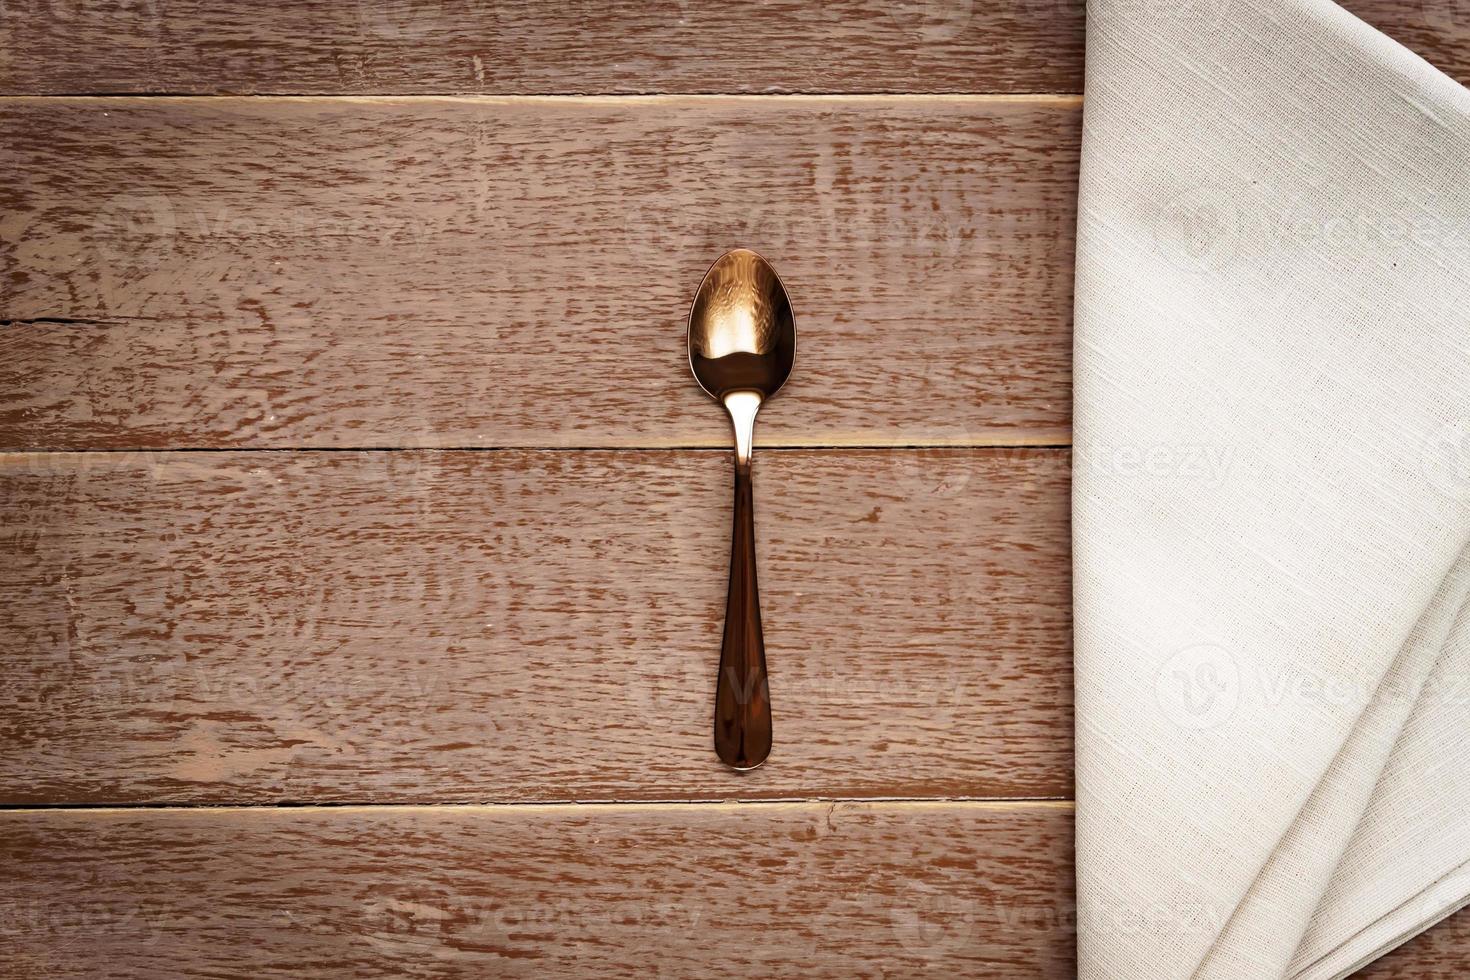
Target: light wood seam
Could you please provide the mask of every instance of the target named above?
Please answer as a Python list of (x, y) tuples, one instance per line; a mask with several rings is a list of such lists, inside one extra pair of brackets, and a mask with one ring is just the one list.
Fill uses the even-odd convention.
[(705, 93), (653, 94), (531, 94), (515, 95), (431, 94), (377, 95), (333, 94), (310, 95), (248, 94), (149, 94), (145, 93), (13, 95), (0, 93), (0, 105), (54, 104), (59, 101), (103, 103), (136, 100), (154, 104), (171, 102), (220, 104), (232, 101), (255, 104), (263, 102), (360, 104), (457, 103), (476, 105), (519, 105), (580, 103), (590, 105), (669, 105), (728, 102), (733, 103), (863, 103), (1022, 104), (1076, 107), (1083, 105), (1082, 93), (960, 93), (754, 94), (709, 92)]
[(704, 813), (783, 809), (818, 811), (851, 807), (914, 811), (964, 809), (989, 812), (1044, 811), (1075, 811), (1075, 801), (1047, 799), (910, 799), (894, 800), (870, 799), (810, 800), (761, 800), (706, 802), (699, 801), (523, 803), (348, 804), (344, 805), (239, 805), (53, 806), (0, 809), (0, 817), (46, 814), (87, 815), (201, 812), (221, 815), (260, 812), (346, 815), (368, 813), (419, 811), (566, 813), (582, 810), (640, 812), (695, 812)]
[[(120, 448), (0, 448), (0, 459), (58, 457), (92, 454), (142, 454), (147, 455), (257, 452), (262, 453), (392, 453), (403, 452), (426, 453), (539, 453), (628, 452), (661, 453), (722, 452), (730, 449), (729, 445), (714, 443), (681, 443), (655, 444), (630, 442), (626, 444), (590, 446), (436, 446), (429, 447), (397, 446), (294, 447), (258, 446), (205, 447), (187, 446), (161, 448), (150, 447)], [(1019, 437), (1015, 439), (978, 442), (910, 442), (887, 444), (864, 442), (847, 443), (828, 441), (817, 443), (777, 441), (756, 444), (760, 451), (831, 451), (835, 452), (878, 451), (899, 453), (924, 452), (939, 449), (970, 450), (995, 450), (1018, 449), (1066, 451), (1073, 447), (1072, 440)]]

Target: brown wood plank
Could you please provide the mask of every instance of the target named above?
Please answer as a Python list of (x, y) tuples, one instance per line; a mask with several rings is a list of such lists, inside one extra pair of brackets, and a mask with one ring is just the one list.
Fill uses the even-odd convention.
[[(261, 7), (220, 0), (177, 0), (110, 5), (73, 0), (7, 0), (0, 29), (0, 94), (194, 93), (359, 94), (871, 93), (878, 92), (970, 93), (1081, 92), (1085, 20), (1083, 0), (823, 0), (584, 0), (551, 4), (532, 0), (365, 0), (325, 3), (300, 0)], [(1470, 79), (1470, 11), (1463, 0), (1344, 0), (1344, 6), (1462, 81)]]
[[(733, 974), (874, 977), (920, 974), (1003, 978), (1076, 976), (1071, 805), (1067, 803), (816, 803), (13, 811), (0, 813), (0, 908), (0, 977), (182, 976), (683, 976)], [(1470, 967), (1470, 913), (1459, 913), (1355, 974), (1357, 980), (1459, 980)]]
[(1461, 980), (1470, 974), (1470, 910), (1462, 910), (1354, 974), (1355, 980)]
[(16, 811), (0, 814), (0, 897), (8, 917), (0, 937), (0, 975), (11, 977), (167, 976), (172, 977), (666, 977), (731, 976), (1064, 978), (1074, 976), (1070, 806), (1062, 804), (847, 804), (822, 804), (100, 811)]
[(591, 0), (356, 0), (275, 2), (266, 7), (215, 0), (170, 0), (111, 5), (75, 0), (7, 0), (0, 26), (0, 93), (163, 93), (436, 94), (881, 92), (885, 91), (976, 92), (1080, 91), (1084, 17), (1082, 0), (757, 0)]
[(904, 451), (757, 451), (756, 520), (777, 746), (764, 769), (738, 776), (720, 766), (710, 746), (712, 701), (724, 602), (730, 514), (730, 454), (698, 451), (292, 452), (0, 455), (0, 661), (4, 661), (0, 803), (644, 800), (837, 797), (1067, 797), (1071, 790), (1070, 554), (1067, 451), (1001, 449)]
[(1070, 425), (1070, 298), (1079, 116), (1077, 100), (795, 97), (505, 100), (52, 99), (0, 101), (0, 167), (16, 178), (0, 186), (0, 387), (0, 447), (38, 448), (728, 445), (728, 422), (690, 379), (683, 339), (688, 303), (709, 261), (736, 244), (762, 249), (782, 271), (797, 311), (800, 355), (790, 386), (763, 415), (757, 438), (766, 445), (1065, 443)]

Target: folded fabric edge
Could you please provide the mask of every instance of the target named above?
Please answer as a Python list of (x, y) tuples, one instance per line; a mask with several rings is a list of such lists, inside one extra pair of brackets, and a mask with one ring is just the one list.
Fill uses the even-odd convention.
[(1470, 860), (1428, 887), (1412, 899), (1398, 906), (1323, 956), (1315, 963), (1291, 975), (1291, 980), (1342, 980), (1470, 905)]
[[(1328, 898), (1319, 904), (1311, 929), (1297, 951), (1289, 977), (1332, 976), (1356, 969), (1363, 954), (1373, 958), (1427, 928), (1470, 901), (1470, 835), (1464, 831), (1463, 804), (1466, 781), (1455, 776), (1462, 768), (1454, 764), (1467, 743), (1462, 733), (1459, 744), (1445, 739), (1448, 732), (1461, 729), (1462, 702), (1456, 681), (1464, 678), (1470, 645), (1470, 550), (1468, 546), (1457, 568), (1457, 588), (1463, 597), (1428, 682), (1420, 691), (1366, 810), (1335, 872)], [(1389, 887), (1365, 892), (1364, 882), (1382, 881), (1387, 874)], [(1426, 751), (1436, 759), (1428, 769), (1424, 766)], [(1412, 815), (1407, 825), (1400, 814), (1407, 809)], [(1453, 693), (1447, 700), (1438, 696), (1445, 690)], [(1429, 883), (1413, 889), (1415, 880)]]
[[(1409, 914), (1419, 908), (1418, 903), (1410, 902), (1397, 907), (1399, 911), (1385, 913), (1370, 927), (1350, 935), (1331, 952), (1314, 962), (1310, 976), (1315, 980), (1316, 976), (1339, 975), (1319, 971), (1334, 971), (1349, 957), (1355, 957), (1350, 961), (1349, 971), (1357, 967), (1427, 927), (1454, 909), (1450, 907), (1434, 918), (1410, 926), (1407, 920), (1415, 917)], [(1445, 77), (1421, 58), (1395, 42), (1390, 42), (1398, 53), (1386, 52), (1379, 48), (1374, 50), (1374, 55), (1385, 56), (1385, 62), (1411, 84), (1436, 84)], [(1369, 34), (1378, 39), (1389, 40), (1347, 12), (1325, 0), (1299, 0), (1302, 6), (1317, 9), (1331, 8), (1334, 12), (1329, 19), (1335, 21), (1334, 26), (1340, 29), (1351, 21), (1353, 34), (1340, 30), (1336, 39), (1329, 35), (1322, 39), (1327, 42), (1347, 40), (1357, 44), (1365, 43)], [(1355, 824), (1361, 820), (1366, 804), (1360, 804), (1352, 808), (1354, 814), (1346, 821), (1347, 829), (1337, 840), (1341, 847), (1347, 846)], [(1322, 763), (1323, 767), (1311, 791), (1303, 796), (1303, 800), (1310, 801), (1336, 762), (1338, 756), (1333, 756)], [(1293, 815), (1289, 815), (1285, 821), (1281, 839), (1275, 843), (1278, 849), (1308, 804), (1303, 802)], [(1358, 728), (1358, 723), (1352, 723), (1338, 742), (1337, 751), (1339, 755)], [(1308, 910), (1322, 898), (1321, 887), (1314, 885), (1313, 890), (1317, 894), (1304, 896), (1308, 902)], [(1373, 768), (1381, 769), (1385, 758), (1392, 754), (1394, 746), (1390, 742)], [(1099, 739), (1107, 734), (1103, 728), (1094, 726), (1090, 734)], [(1447, 877), (1440, 881), (1450, 881), (1456, 888), (1465, 884), (1457, 877)], [(1329, 860), (1326, 878), (1332, 878), (1332, 869), (1339, 862)], [(1400, 92), (1399, 96), (1424, 111), (1418, 103)], [(1370, 774), (1368, 778), (1370, 799), (1375, 782)], [(1078, 723), (1079, 729), (1086, 727), (1085, 720), (1079, 714)], [(1250, 890), (1247, 886), (1241, 899), (1244, 901)], [(1085, 795), (1082, 786), (1078, 790), (1079, 799)], [(1457, 900), (1452, 896), (1444, 901), (1454, 904)], [(1079, 217), (1086, 221), (1086, 214), (1079, 210)], [(1233, 911), (1221, 931), (1228, 927)], [(1392, 645), (1385, 645), (1385, 652), (1393, 650)], [(1464, 904), (1464, 900), (1458, 900), (1456, 907)], [(1274, 848), (1265, 859), (1270, 861)], [(1272, 975), (1288, 975), (1282, 971)], [(1288, 804), (1296, 802), (1295, 795)], [(1222, 904), (1222, 908), (1229, 908), (1229, 904)], [(1088, 164), (1084, 159), (1084, 171)], [(1079, 344), (1085, 339), (1079, 336)], [(1324, 47), (1332, 47), (1328, 42)], [(1363, 958), (1365, 949), (1368, 954)], [(1310, 775), (1303, 773), (1309, 779)]]
[[(1345, 738), (1192, 972), (1192, 977), (1237, 975), (1246, 965), (1258, 971), (1264, 964), (1240, 962), (1239, 950), (1275, 942), (1277, 961), (1271, 964), (1273, 975), (1287, 975), (1290, 963), (1329, 890), (1332, 880), (1356, 831), (1371, 806), (1382, 775), (1425, 692), (1425, 686), (1443, 656), (1448, 637), (1470, 610), (1470, 544), (1467, 540), (1383, 676)], [(1283, 908), (1283, 891), (1298, 900)], [(1225, 950), (1237, 953), (1233, 967)]]
[[(1355, 972), (1470, 905), (1470, 855), (1463, 855), (1461, 862), (1413, 896), (1395, 906), (1308, 965), (1289, 970), (1285, 975), (1295, 980), (1338, 980)], [(1307, 0), (1321, 8), (1325, 20), (1335, 20), (1344, 33), (1363, 44), (1371, 44), (1407, 78), (1470, 102), (1470, 90), (1407, 46), (1389, 36), (1332, 0)], [(1446, 586), (1457, 578), (1462, 581), (1451, 587), (1461, 596), (1440, 635), (1440, 647), (1455, 628), (1470, 616), (1470, 590), (1464, 585), (1466, 564), (1470, 557), (1469, 541), (1446, 577)], [(1411, 714), (1407, 713), (1395, 724), (1393, 741), (1376, 766), (1381, 776), (1398, 745)], [(1378, 791), (1376, 781), (1372, 791), (1357, 809), (1355, 824), (1361, 824)], [(1348, 741), (1344, 741), (1344, 752), (1374, 705), (1366, 706)], [(1334, 865), (1340, 867), (1351, 837), (1341, 842)], [(1316, 896), (1317, 911), (1331, 886), (1330, 879)], [(1415, 709), (1426, 694), (1421, 682), (1413, 698)], [(1447, 597), (1439, 595), (1424, 614), (1432, 617), (1435, 607)], [(1431, 671), (1438, 662), (1437, 658), (1428, 664)], [(1330, 777), (1331, 766), (1323, 779)]]

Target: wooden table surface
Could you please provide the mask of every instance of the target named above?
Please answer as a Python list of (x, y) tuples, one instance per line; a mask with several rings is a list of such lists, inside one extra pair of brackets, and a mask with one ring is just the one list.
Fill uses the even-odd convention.
[[(0, 976), (873, 976), (1067, 977), (1073, 975), (1069, 466), (1071, 281), (1084, 18), (1078, 0), (725, 0), (368, 0), (250, 6), (219, 0), (18, 0), (0, 13), (0, 431), (4, 683), (0, 683)], [(686, 375), (683, 316), (704, 266), (732, 245), (758, 248), (783, 272), (801, 331), (796, 374), (758, 426), (757, 520), (777, 744), (766, 768), (738, 776), (717, 764), (708, 735), (728, 544), (728, 425)], [(1353, 0), (1348, 7), (1460, 78), (1470, 77), (1470, 9), (1463, 0)], [(1364, 971), (1363, 977), (1450, 978), (1470, 973), (1470, 916), (1459, 915)]]

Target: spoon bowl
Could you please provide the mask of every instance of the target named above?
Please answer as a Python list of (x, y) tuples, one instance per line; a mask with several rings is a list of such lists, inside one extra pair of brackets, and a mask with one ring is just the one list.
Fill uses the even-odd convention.
[(737, 248), (722, 255), (707, 272), (696, 294), (689, 319), (688, 342), (690, 365), (696, 381), (712, 397), (721, 402), (731, 391), (752, 390), (769, 399), (783, 386), (794, 365), (796, 334), (791, 306), (785, 288), (772, 265), (755, 251)]
[(794, 365), (796, 333), (790, 301), (781, 280), (769, 262), (750, 249), (736, 249), (723, 254), (708, 271), (696, 292), (687, 327), (690, 369), (699, 385), (729, 412), (735, 441), (734, 522), (727, 607), (715, 701), (714, 745), (720, 759), (736, 770), (749, 770), (760, 766), (769, 755), (773, 735), (757, 581), (751, 477), (754, 421), (759, 408), (784, 385)]

